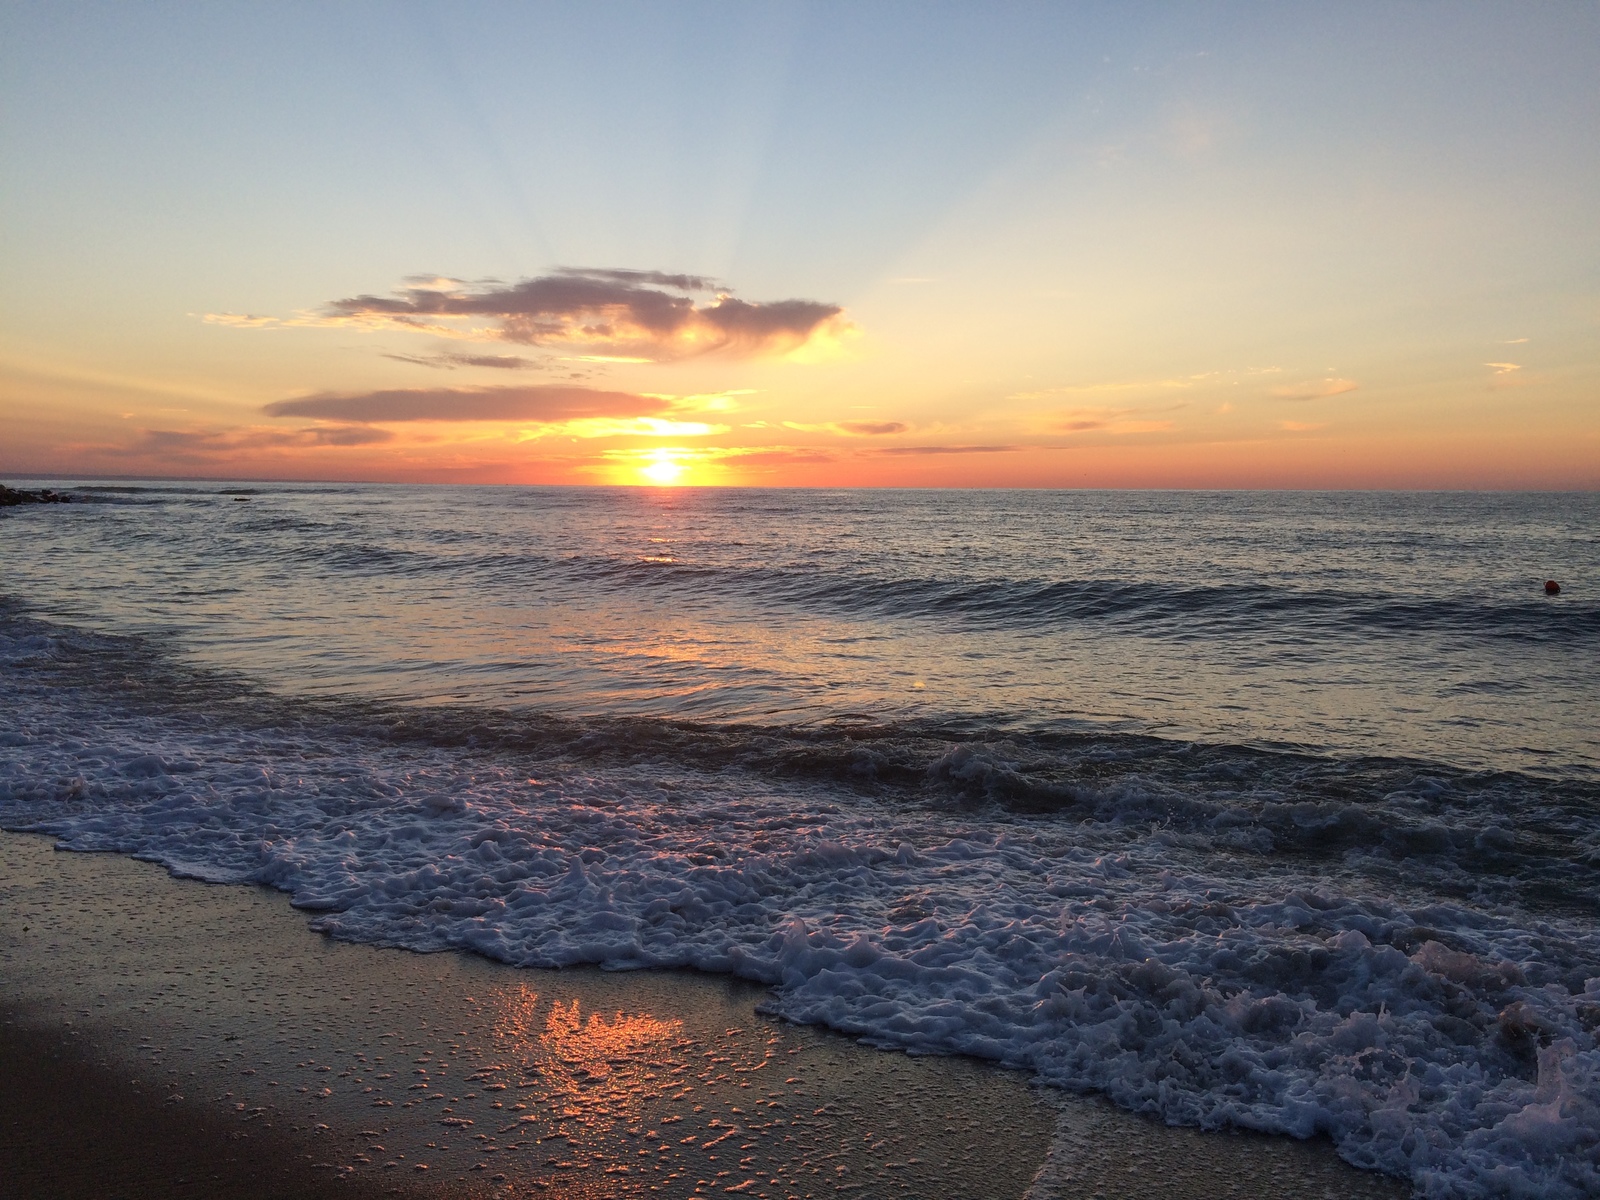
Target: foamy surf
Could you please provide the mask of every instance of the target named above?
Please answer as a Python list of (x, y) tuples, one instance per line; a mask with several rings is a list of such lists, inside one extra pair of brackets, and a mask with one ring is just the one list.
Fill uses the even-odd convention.
[[(854, 759), (840, 743), (807, 760), (810, 732), (640, 724), (575, 726), (487, 711), (406, 712), (354, 702), (303, 703), (173, 663), (146, 642), (74, 632), (14, 613), (4, 620), (0, 823), (57, 835), (69, 849), (127, 852), (201, 879), (275, 885), (337, 937), (416, 949), (467, 948), (515, 965), (700, 968), (769, 984), (771, 1011), (894, 1048), (985, 1057), (1173, 1122), (1330, 1136), (1348, 1161), (1409, 1178), (1423, 1196), (1590, 1195), (1600, 1183), (1600, 945), (1589, 895), (1542, 904), (1540, 846), (1491, 813), (1464, 839), (1420, 813), (1454, 790), (1493, 785), (1552, 828), (1584, 810), (1584, 786), (1410, 767), (1411, 786), (1368, 796), (1367, 819), (1413, 830), (1400, 853), (1338, 817), (1331, 794), (1299, 805), (1287, 779), (1277, 801), (1226, 804), (1275, 761), (1255, 751), (1199, 755), (1187, 777), (1172, 756), (1133, 754), (1124, 740), (1079, 745), (1046, 803), (1017, 782), (1045, 748), (967, 739), (915, 756), (911, 731), (865, 737)], [(1349, 789), (1394, 784), (1399, 767), (1327, 764)], [(1316, 774), (1291, 755), (1288, 777)], [(1489, 869), (1462, 867), (1473, 846)]]

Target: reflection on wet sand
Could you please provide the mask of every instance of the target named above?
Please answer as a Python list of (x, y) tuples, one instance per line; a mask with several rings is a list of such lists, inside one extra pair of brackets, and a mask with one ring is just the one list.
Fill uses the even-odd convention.
[(582, 999), (554, 1000), (542, 1009), (537, 992), (525, 987), (505, 992), (492, 1022), (502, 1050), (513, 1051), (501, 1062), (477, 1066), (484, 1091), (520, 1089), (509, 1111), (521, 1113), (495, 1135), (475, 1134), (484, 1153), (529, 1149), (530, 1142), (539, 1149), (533, 1188), (558, 1187), (565, 1194), (590, 1194), (573, 1176), (590, 1171), (605, 1179), (596, 1194), (715, 1188), (736, 1194), (789, 1195), (782, 1175), (793, 1175), (800, 1163), (766, 1163), (767, 1140), (786, 1127), (787, 1101), (799, 1096), (797, 1076), (778, 1083), (774, 1062), (783, 1040), (779, 1028), (729, 1027), (713, 1035), (709, 1044), (686, 1034), (683, 1020), (644, 1013), (584, 1013)]
[[(923, 1059), (865, 1049), (831, 1033), (775, 1022), (756, 1013), (761, 988), (678, 972), (520, 971), (465, 954), (414, 955), (314, 937), (277, 893), (175, 880), (153, 865), (111, 856), (54, 853), (47, 838), (0, 836), (0, 1021), (43, 1030), (100, 1074), (107, 1102), (237, 1122), (226, 1136), (236, 1155), (256, 1154), (264, 1188), (213, 1190), (216, 1200), (306, 1193), (270, 1185), (275, 1169), (334, 1179), (350, 1200), (376, 1194), (485, 1200), (541, 1194), (586, 1200), (734, 1195), (779, 1200), (855, 1195), (953, 1200), (1173, 1197), (1183, 1200), (1326, 1197), (1392, 1200), (1404, 1189), (1338, 1164), (1327, 1147), (1171, 1130), (1101, 1106), (1067, 1102), (1058, 1131), (1058, 1098), (1029, 1087), (1021, 1076), (961, 1060)], [(140, 1190), (148, 1163), (113, 1164), (120, 1176), (56, 1180), (46, 1195), (170, 1194)], [(285, 1138), (296, 1149), (291, 1164), (273, 1160)], [(62, 1135), (97, 1140), (103, 1132), (87, 1126)], [(222, 1163), (193, 1162), (210, 1179)]]

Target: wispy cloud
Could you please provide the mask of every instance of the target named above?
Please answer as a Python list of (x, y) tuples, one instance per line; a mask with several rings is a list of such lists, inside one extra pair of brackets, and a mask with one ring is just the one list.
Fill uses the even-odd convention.
[[(1173, 427), (1174, 421), (1166, 419), (1151, 419), (1139, 415), (1155, 411), (1164, 411), (1168, 409), (1104, 408), (1082, 408), (1055, 414), (1048, 427), (1052, 432), (1073, 434), (1094, 432), (1121, 435), (1167, 431)], [(1183, 408), (1182, 403), (1167, 408)]]
[(1327, 423), (1312, 423), (1283, 420), (1278, 422), (1279, 428), (1288, 432), (1312, 432), (1325, 428)]
[(385, 354), (384, 357), (397, 361), (438, 369), (452, 370), (464, 367), (478, 367), (508, 370), (533, 370), (546, 368), (549, 363), (514, 355), (477, 355), (454, 353), (441, 353), (432, 355), (420, 356), (397, 354)]
[(816, 423), (806, 423), (787, 421), (781, 423), (783, 427), (802, 432), (829, 432), (850, 437), (866, 437), (895, 435), (909, 432), (911, 428), (909, 424), (899, 421), (847, 420), (838, 422)]
[(1495, 374), (1500, 375), (1505, 375), (1522, 369), (1520, 364), (1505, 362), (1490, 362), (1483, 365), (1494, 370)]
[(1017, 452), (1027, 448), (1020, 445), (927, 445), (923, 446), (889, 447), (877, 448), (860, 451), (864, 456), (906, 456), (984, 454)]
[(733, 465), (768, 467), (802, 464), (830, 463), (837, 460), (837, 456), (826, 449), (788, 446), (770, 446), (766, 447), (731, 448), (719, 451), (716, 457)]
[(292, 431), (258, 427), (221, 430), (181, 430), (145, 429), (132, 445), (108, 450), (110, 454), (125, 457), (155, 456), (172, 460), (208, 460), (262, 450), (301, 450), (320, 447), (351, 447), (381, 444), (393, 440), (393, 432), (361, 425), (312, 426)]
[(1355, 381), (1343, 378), (1326, 377), (1278, 387), (1271, 389), (1270, 394), (1277, 398), (1296, 401), (1305, 401), (1330, 397), (1359, 389), (1361, 385)]
[(272, 316), (223, 312), (203, 314), (202, 320), (206, 323), (232, 328), (255, 329), (275, 329), (297, 324), (310, 323), (303, 321), (285, 320)]
[(852, 436), (883, 436), (901, 434), (909, 431), (911, 426), (904, 422), (896, 421), (847, 420), (835, 423), (832, 427), (839, 432)]
[(553, 273), (508, 284), (494, 280), (471, 282), (442, 277), (411, 277), (390, 296), (364, 294), (332, 301), (318, 310), (283, 319), (223, 313), (206, 315), (208, 322), (236, 327), (337, 326), (395, 330), (474, 340), (497, 340), (589, 352), (589, 360), (663, 362), (708, 355), (754, 357), (787, 354), (851, 331), (839, 305), (803, 299), (754, 302), (740, 299), (726, 286), (705, 276), (625, 269), (561, 268)]
[(322, 394), (270, 403), (261, 410), (270, 417), (292, 416), (334, 421), (373, 423), (424, 421), (517, 421), (554, 422), (599, 418), (631, 418), (661, 415), (671, 407), (671, 402), (663, 397), (562, 385), (538, 385), (522, 387), (395, 389), (348, 394)]

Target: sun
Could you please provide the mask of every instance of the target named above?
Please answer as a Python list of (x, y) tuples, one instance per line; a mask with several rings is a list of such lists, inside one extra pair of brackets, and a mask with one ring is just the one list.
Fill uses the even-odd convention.
[(638, 473), (651, 483), (662, 486), (673, 486), (680, 481), (686, 469), (683, 463), (672, 458), (661, 456), (638, 468)]
[(690, 463), (684, 460), (691, 457), (679, 450), (668, 450), (662, 446), (661, 450), (652, 450), (638, 456), (638, 465), (633, 471), (646, 483), (653, 483), (660, 488), (670, 488), (686, 481), (685, 475), (690, 471)]
[(674, 487), (704, 484), (710, 455), (705, 451), (679, 446), (621, 449), (607, 453), (613, 464), (610, 474), (611, 481), (619, 484), (639, 486)]

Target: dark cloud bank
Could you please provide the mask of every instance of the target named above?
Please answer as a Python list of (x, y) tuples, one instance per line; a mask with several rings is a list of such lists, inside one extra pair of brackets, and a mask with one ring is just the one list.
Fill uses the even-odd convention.
[[(498, 322), (498, 336), (507, 341), (532, 345), (556, 343), (624, 348), (658, 359), (717, 353), (752, 355), (782, 352), (800, 345), (842, 312), (841, 306), (799, 299), (755, 303), (738, 299), (715, 281), (703, 276), (623, 269), (563, 268), (553, 273), (508, 285), (495, 282), (472, 284), (451, 280), (415, 279), (392, 296), (361, 295), (332, 302), (325, 309), (332, 317), (379, 317), (425, 329), (432, 318), (478, 318)], [(699, 295), (710, 295), (708, 302), (696, 303)]]
[(353, 422), (456, 421), (526, 421), (553, 422), (583, 418), (655, 416), (670, 407), (666, 400), (629, 393), (559, 385), (540, 385), (523, 387), (393, 389), (351, 394), (324, 394), (266, 404), (262, 411), (271, 417), (294, 417)]

